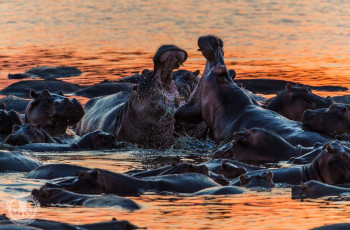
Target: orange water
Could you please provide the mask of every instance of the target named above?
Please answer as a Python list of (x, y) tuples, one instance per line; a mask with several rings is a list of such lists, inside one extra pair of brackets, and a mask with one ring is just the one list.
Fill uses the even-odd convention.
[[(23, 1), (0, 1), (0, 89), (16, 81), (7, 79), (7, 74), (21, 72), (38, 65), (60, 65), (75, 66), (84, 71), (83, 75), (64, 80), (85, 85), (90, 85), (105, 79), (114, 80), (140, 71), (144, 68), (152, 68), (152, 55), (161, 44), (175, 44), (187, 50), (190, 56), (183, 67), (189, 70), (203, 69), (205, 61), (197, 51), (196, 41), (199, 35), (214, 34), (220, 36), (224, 41), (225, 58), (227, 66), (236, 70), (238, 78), (268, 78), (289, 80), (312, 85), (334, 85), (350, 87), (350, 2), (345, 0), (311, 0), (307, 1), (287, 0), (210, 0), (145, 1), (139, 0), (109, 1), (105, 0), (94, 1), (90, 0), (62, 1), (45, 0)], [(145, 195), (134, 199), (144, 207), (140, 210), (132, 212), (109, 208), (39, 208), (37, 217), (47, 219), (73, 223), (90, 223), (115, 218), (129, 220), (138, 225), (155, 229), (305, 229), (331, 223), (350, 222), (350, 208), (348, 202), (331, 202), (320, 200), (302, 202), (290, 200), (290, 189), (279, 188), (270, 193), (250, 192), (242, 195), (223, 197), (185, 197)], [(184, 156), (183, 151), (156, 152), (149, 155), (143, 150), (127, 151), (106, 153), (101, 152), (64, 154), (59, 153), (47, 154), (35, 154), (44, 162), (61, 162), (103, 168), (118, 172), (144, 167), (155, 167), (170, 161), (174, 158), (181, 158), (185, 161), (192, 161), (191, 157)], [(29, 191), (40, 186), (44, 181), (24, 179), (23, 174), (0, 175), (0, 210), (7, 213), (5, 202), (16, 191)], [(346, 92), (315, 92), (320, 95), (327, 96), (350, 94)]]

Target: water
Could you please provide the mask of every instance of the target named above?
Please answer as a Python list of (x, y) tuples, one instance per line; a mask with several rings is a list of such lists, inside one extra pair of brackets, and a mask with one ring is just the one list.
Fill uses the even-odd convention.
[[(0, 1), (1, 22), (0, 27), (0, 89), (16, 81), (7, 79), (7, 73), (18, 73), (39, 65), (59, 65), (76, 66), (84, 72), (82, 76), (65, 79), (70, 82), (89, 85), (108, 79), (113, 80), (139, 72), (144, 68), (152, 68), (152, 55), (161, 44), (176, 44), (190, 53), (184, 67), (189, 70), (204, 69), (205, 62), (197, 50), (197, 38), (202, 35), (213, 34), (220, 36), (224, 40), (225, 60), (228, 67), (236, 70), (238, 78), (268, 78), (289, 80), (312, 85), (334, 85), (350, 87), (350, 2), (345, 0), (317, 1), (274, 0), (199, 1), (195, 0), (159, 1), (126, 0), (122, 1), (58, 1), (46, 0), (26, 1), (22, 0), (10, 1)], [(113, 217), (130, 220), (134, 224), (154, 229), (306, 229), (326, 224), (350, 221), (348, 202), (333, 202), (320, 199), (301, 202), (290, 199), (290, 188), (276, 188), (270, 193), (251, 192), (234, 196), (202, 197), (187, 197), (144, 195), (133, 199), (141, 204), (143, 208), (133, 212), (110, 208), (52, 207), (39, 209), (36, 217), (78, 224), (109, 220)], [(176, 160), (199, 162), (209, 158), (209, 151), (170, 150), (163, 152), (136, 149), (113, 152), (90, 152), (33, 154), (45, 163), (59, 162), (106, 169), (117, 172), (133, 169), (158, 167)], [(0, 174), (0, 209), (6, 213), (5, 202), (14, 191), (29, 191), (42, 185), (46, 181), (24, 179), (24, 173)], [(346, 92), (315, 92), (323, 96), (350, 94)], [(84, 103), (87, 98), (78, 98)]]

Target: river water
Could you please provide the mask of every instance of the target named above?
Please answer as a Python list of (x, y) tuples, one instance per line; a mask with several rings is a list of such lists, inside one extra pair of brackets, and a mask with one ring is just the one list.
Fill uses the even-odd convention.
[[(0, 89), (16, 81), (7, 79), (7, 73), (18, 73), (39, 65), (63, 65), (79, 67), (84, 73), (80, 76), (63, 80), (84, 85), (90, 85), (106, 79), (115, 80), (152, 67), (152, 55), (161, 44), (174, 44), (186, 50), (190, 55), (183, 68), (190, 70), (204, 70), (205, 61), (197, 50), (197, 38), (202, 35), (213, 34), (221, 37), (224, 42), (225, 60), (228, 67), (236, 70), (238, 78), (260, 78), (283, 79), (313, 85), (333, 85), (350, 87), (350, 3), (346, 0), (311, 0), (307, 1), (291, 0), (200, 0), (154, 1), (133, 0), (115, 1), (101, 0), (97, 1), (87, 0), (68, 1), (38, 0), (32, 1), (18, 0), (14, 1), (0, 0)], [(242, 195), (210, 197), (185, 197), (149, 195), (132, 198), (142, 205), (142, 209), (134, 212), (110, 208), (52, 207), (38, 209), (37, 218), (49, 219), (78, 224), (109, 220), (113, 217), (129, 220), (137, 225), (154, 229), (304, 229), (331, 223), (350, 222), (350, 208), (348, 202), (331, 202), (320, 199), (300, 201), (291, 200), (290, 188), (277, 188), (269, 192), (249, 192)], [(132, 169), (157, 167), (175, 161), (201, 162), (210, 157), (210, 150), (189, 150), (185, 148), (164, 151), (129, 149), (108, 152), (32, 153), (44, 163), (59, 162), (106, 169), (117, 172), (121, 172)], [(46, 181), (25, 179), (22, 173), (0, 174), (0, 210), (7, 214), (6, 202), (14, 192), (29, 191), (42, 185)], [(315, 92), (323, 96), (346, 95), (349, 91), (336, 92)], [(83, 103), (88, 99), (80, 98)]]

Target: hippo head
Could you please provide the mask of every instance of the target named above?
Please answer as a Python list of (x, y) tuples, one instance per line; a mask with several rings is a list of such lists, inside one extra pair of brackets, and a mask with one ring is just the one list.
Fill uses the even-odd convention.
[(185, 98), (186, 100), (187, 101), (190, 96), (191, 92), (192, 93), (199, 81), (199, 77), (198, 76), (200, 72), (198, 70), (194, 72), (189, 71), (185, 70), (179, 70), (175, 72), (174, 71), (173, 77), (175, 84), (180, 95), (180, 96)]
[(39, 189), (33, 189), (31, 193), (32, 196), (39, 202), (41, 206), (46, 207), (44, 206), (48, 206), (51, 204), (59, 203), (59, 200), (62, 200), (63, 197), (63, 200), (65, 195), (67, 199), (71, 198), (72, 197), (68, 197), (70, 192), (62, 190), (63, 189), (57, 188), (51, 188), (43, 186)]
[(326, 194), (328, 192), (326, 191), (321, 191), (325, 189), (323, 188), (320, 189), (320, 184), (322, 187), (323, 183), (313, 180), (312, 180), (305, 183), (301, 182), (300, 185), (297, 185), (293, 186), (291, 190), (292, 194), (292, 199), (298, 199), (313, 198), (317, 198), (322, 196)]
[(30, 123), (24, 125), (18, 126), (20, 125), (14, 125), (13, 127), (12, 134), (11, 134), (5, 139), (5, 143), (13, 145), (23, 145), (33, 143), (44, 143), (49, 142), (47, 137), (48, 135), (44, 130), (40, 128), (41, 126), (40, 124), (36, 125)]
[(22, 121), (18, 113), (12, 110), (10, 111), (1, 110), (0, 108), (0, 119), (1, 123), (0, 128), (0, 134), (3, 134), (7, 135), (11, 133), (12, 131), (12, 126), (16, 124), (17, 125), (22, 125)]
[[(215, 126), (215, 122), (214, 115), (224, 113), (222, 104), (229, 100), (231, 96), (225, 95), (229, 86), (234, 83), (228, 72), (223, 59), (223, 43), (221, 39), (213, 36), (203, 36), (198, 39), (198, 44), (199, 48), (206, 60), (206, 66), (202, 76), (197, 86), (191, 95), (187, 103), (179, 107), (174, 115), (176, 120), (183, 121), (190, 123), (198, 123), (205, 121), (211, 129)], [(213, 133), (215, 139), (217, 133)]]
[(275, 186), (272, 179), (273, 179), (273, 174), (271, 171), (267, 172), (266, 171), (256, 175), (248, 176), (244, 174), (240, 176), (240, 180), (241, 186), (249, 188), (270, 188), (275, 187)]
[(179, 106), (183, 100), (179, 95), (173, 80), (173, 70), (179, 67), (187, 58), (187, 53), (183, 50), (173, 45), (162, 45), (157, 51), (153, 59), (154, 63), (154, 71), (144, 71), (137, 86), (129, 99), (127, 107), (126, 115), (123, 115), (124, 123), (117, 131), (116, 136), (122, 141), (126, 140), (129, 142), (140, 144), (147, 148), (168, 148), (173, 142), (173, 134), (175, 121), (174, 116), (175, 108)]
[(31, 91), (31, 96), (33, 99), (28, 105), (26, 109), (25, 116), (26, 122), (31, 123), (37, 124), (41, 124), (43, 129), (53, 136), (63, 135), (69, 125), (73, 125), (77, 123), (84, 115), (84, 111), (82, 105), (75, 99), (69, 99), (64, 96), (62, 92), (60, 92), (57, 94), (51, 94), (46, 89), (38, 93)]
[(314, 179), (328, 184), (333, 185), (350, 182), (350, 149), (348, 144), (337, 141), (333, 141), (322, 146), (322, 150), (315, 158), (311, 163), (310, 166), (305, 168), (305, 174), (308, 175), (309, 179)]
[(245, 168), (243, 167), (238, 167), (235, 165), (230, 163), (225, 160), (222, 160), (220, 169), (219, 170), (218, 174), (221, 174), (225, 176), (226, 178), (233, 179), (247, 172)]
[(240, 161), (251, 162), (276, 162), (281, 160), (285, 160), (279, 152), (282, 149), (287, 152), (295, 152), (296, 154), (297, 149), (292, 146), (281, 137), (272, 131), (259, 128), (252, 128), (252, 129), (241, 131), (243, 132), (235, 132), (233, 136), (233, 140), (222, 147), (215, 151), (213, 158), (221, 158), (232, 159)]
[(302, 119), (303, 126), (322, 133), (332, 136), (340, 135), (346, 133), (350, 133), (350, 110), (349, 105), (345, 104), (333, 104), (328, 108), (313, 110), (305, 110)]
[(115, 141), (115, 137), (112, 135), (99, 130), (96, 131), (88, 133), (81, 137), (77, 144), (82, 149), (89, 149), (93, 150), (104, 149), (111, 149), (116, 148)]
[(278, 94), (275, 99), (270, 102), (270, 104), (265, 108), (275, 111), (292, 120), (301, 121), (303, 112), (307, 109), (316, 109), (325, 108), (332, 104), (332, 100), (321, 97), (312, 93), (309, 87), (302, 86), (302, 87), (297, 86), (293, 86), (287, 82), (285, 89)]

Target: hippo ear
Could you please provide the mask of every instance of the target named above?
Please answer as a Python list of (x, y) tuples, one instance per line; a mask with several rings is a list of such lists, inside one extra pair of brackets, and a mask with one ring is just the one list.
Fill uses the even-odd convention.
[(149, 73), (151, 71), (147, 69), (144, 69), (141, 74), (144, 75)]
[(247, 178), (243, 175), (242, 175), (239, 177), (241, 185), (244, 185), (248, 183), (248, 182)]
[(58, 91), (54, 94), (57, 94), (63, 96), (64, 96), (64, 94), (62, 90)]
[(200, 72), (200, 70), (197, 70), (192, 73), (196, 76), (199, 76)]
[(30, 96), (34, 99), (35, 99), (39, 96), (35, 91), (31, 90), (30, 92)]
[(188, 163), (187, 168), (190, 172), (194, 172), (195, 170), (195, 169), (194, 165), (190, 164), (189, 165)]
[(342, 113), (344, 114), (348, 112), (349, 110), (349, 109), (346, 105), (343, 109), (342, 107)]
[(266, 176), (265, 179), (267, 181), (272, 181), (273, 177), (273, 172), (269, 171)]
[(231, 79), (234, 80), (236, 76), (236, 73), (233, 69), (229, 69), (231, 70), (228, 70), (228, 74)]
[(39, 124), (33, 125), (38, 129), (42, 128), (41, 127), (41, 123), (37, 123)]
[(244, 132), (246, 136), (249, 136), (251, 133), (251, 131), (246, 129), (247, 128), (244, 128)]
[(323, 146), (322, 150), (325, 150), (330, 153), (333, 153), (333, 151), (332, 147), (328, 144), (327, 144)]
[(14, 133), (20, 129), (20, 126), (16, 124), (15, 123), (12, 127), (12, 133)]
[(97, 178), (101, 173), (99, 169), (94, 169), (91, 173), (90, 175), (94, 178)]
[(226, 160), (222, 160), (221, 165), (221, 167), (225, 170), (227, 167), (226, 163), (228, 162)]
[(285, 89), (289, 92), (291, 92), (293, 87), (290, 83), (287, 83), (285, 87)]
[(138, 87), (138, 85), (136, 83), (133, 87), (133, 91), (137, 91)]

